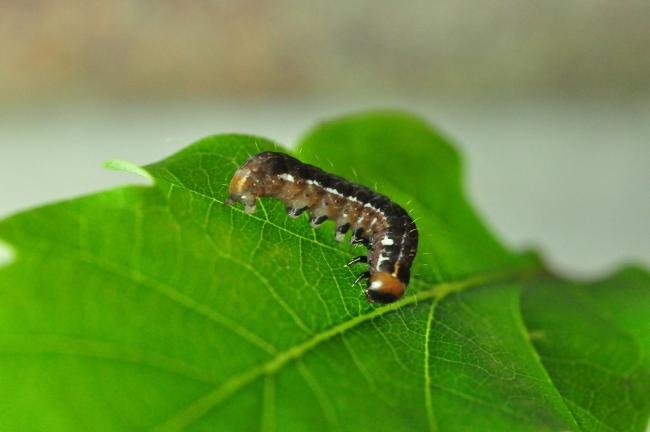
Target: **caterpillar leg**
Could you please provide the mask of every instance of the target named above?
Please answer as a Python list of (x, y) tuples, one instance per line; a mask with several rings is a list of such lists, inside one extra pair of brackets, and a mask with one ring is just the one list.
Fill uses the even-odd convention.
[(256, 205), (257, 197), (251, 194), (241, 194), (231, 193), (224, 203), (225, 205), (229, 206), (235, 203), (239, 202), (244, 204), (246, 213), (250, 214), (254, 213), (256, 209)]
[(354, 232), (350, 240), (350, 243), (354, 245), (361, 244), (366, 245), (364, 246), (369, 246), (369, 240), (365, 237), (365, 233), (363, 229), (364, 228), (357, 228)]
[(354, 285), (358, 284), (361, 280), (370, 278), (370, 271), (368, 271), (360, 273), (353, 283), (353, 285)]
[(312, 228), (315, 228), (319, 226), (329, 218), (325, 215), (320, 215), (322, 216), (312, 216), (310, 219), (310, 224)]
[(337, 226), (335, 236), (335, 240), (338, 242), (342, 241), (345, 235), (349, 230), (351, 226), (350, 223), (347, 223)]
[(349, 262), (345, 265), (349, 267), (356, 264), (360, 263), (364, 264), (368, 263), (368, 257), (364, 255), (365, 256), (358, 256), (349, 261)]
[(288, 207), (287, 210), (288, 215), (293, 218), (296, 218), (306, 211), (309, 208), (306, 206), (298, 208), (296, 207)]

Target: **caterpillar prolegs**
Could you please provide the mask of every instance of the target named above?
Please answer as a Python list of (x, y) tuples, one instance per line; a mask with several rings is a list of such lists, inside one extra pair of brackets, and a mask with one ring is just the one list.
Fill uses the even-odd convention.
[(360, 185), (353, 183), (282, 153), (263, 152), (249, 158), (234, 174), (229, 187), (228, 205), (237, 202), (244, 203), (247, 214), (254, 212), (257, 197), (272, 197), (283, 201), (290, 217), (297, 217), (306, 211), (310, 214), (310, 225), (315, 228), (330, 218), (336, 223), (336, 240), (341, 241), (348, 231), (352, 232), (351, 243), (367, 245), (369, 254), (354, 258), (347, 264), (368, 263), (369, 269), (359, 275), (354, 284), (368, 278), (365, 295), (371, 302), (390, 303), (402, 297), (410, 278), (410, 268), (417, 252), (418, 232), (415, 223), (405, 210), (388, 198)]

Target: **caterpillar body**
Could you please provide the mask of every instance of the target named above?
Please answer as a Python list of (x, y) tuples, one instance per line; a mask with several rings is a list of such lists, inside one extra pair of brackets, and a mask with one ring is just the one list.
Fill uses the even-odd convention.
[(404, 209), (385, 196), (379, 194), (364, 186), (350, 182), (345, 179), (304, 163), (286, 154), (274, 152), (262, 152), (251, 157), (236, 171), (229, 185), (229, 195), (226, 201), (227, 206), (237, 202), (244, 203), (246, 213), (253, 213), (258, 197), (273, 197), (283, 201), (290, 217), (297, 217), (305, 211), (309, 212), (311, 226), (315, 228), (330, 218), (336, 223), (336, 241), (342, 241), (348, 231), (352, 232), (351, 243), (367, 245), (369, 254), (354, 258), (347, 264), (368, 263), (369, 269), (358, 276), (354, 283), (367, 279), (365, 294), (369, 302), (390, 303), (402, 297), (410, 279), (410, 269), (417, 252), (418, 232), (413, 220)]

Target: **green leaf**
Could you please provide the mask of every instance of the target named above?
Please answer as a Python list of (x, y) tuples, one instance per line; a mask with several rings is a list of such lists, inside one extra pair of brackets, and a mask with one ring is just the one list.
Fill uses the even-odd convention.
[(310, 230), (305, 217), (289, 219), (279, 201), (263, 200), (254, 215), (223, 205), (227, 184), (235, 169), (251, 154), (277, 146), (265, 139), (241, 135), (209, 137), (162, 161), (142, 168), (118, 160), (108, 166), (151, 177), (154, 186), (124, 187), (22, 213), (0, 222), (0, 237), (14, 248), (15, 260), (0, 270), (0, 430), (150, 429), (297, 430), (643, 430), (649, 417), (650, 275), (641, 269), (630, 270), (595, 284), (573, 284), (548, 278), (536, 258), (511, 252), (490, 234), (463, 197), (459, 158), (447, 141), (420, 120), (401, 113), (376, 113), (350, 117), (320, 125), (305, 138), (297, 150), (299, 158), (378, 189), (413, 211), (422, 239), (407, 295), (399, 302), (379, 307), (368, 304), (359, 288), (350, 286), (356, 275), (343, 265), (358, 249), (334, 242), (332, 225)]
[(604, 280), (588, 284), (579, 284), (564, 282), (535, 282), (526, 287), (522, 301), (523, 313), (533, 341), (544, 366), (583, 430), (646, 430), (650, 408), (650, 299), (648, 290), (650, 283), (648, 273), (636, 268), (627, 268)]

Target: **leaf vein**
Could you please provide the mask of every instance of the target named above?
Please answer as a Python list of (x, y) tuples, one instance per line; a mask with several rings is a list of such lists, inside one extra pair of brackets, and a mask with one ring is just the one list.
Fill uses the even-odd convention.
[(428, 314), (425, 334), (424, 339), (424, 387), (425, 407), (427, 414), (428, 423), (430, 432), (434, 432), (438, 430), (434, 414), (431, 390), (430, 361), (429, 362), (430, 354), (430, 339), (435, 307), (437, 303), (436, 301), (432, 301)]
[(0, 340), (0, 351), (5, 353), (24, 354), (32, 354), (53, 353), (57, 354), (123, 362), (152, 368), (212, 385), (218, 383), (212, 375), (202, 369), (178, 359), (162, 354), (119, 344), (113, 342), (63, 337), (58, 335), (29, 335), (3, 336)]
[(298, 359), (296, 362), (297, 368), (299, 372), (316, 398), (320, 406), (325, 418), (331, 429), (336, 430), (341, 430), (334, 406), (330, 399), (318, 383), (315, 377), (311, 373), (302, 360)]
[(216, 407), (226, 399), (264, 374), (275, 373), (291, 361), (299, 358), (320, 344), (364, 323), (373, 319), (408, 306), (433, 299), (439, 301), (451, 293), (463, 290), (467, 288), (510, 278), (528, 277), (532, 274), (537, 273), (540, 269), (527, 267), (505, 273), (495, 273), (476, 276), (461, 280), (439, 283), (430, 288), (407, 296), (396, 302), (376, 308), (315, 334), (310, 338), (282, 352), (277, 353), (273, 358), (240, 374), (234, 376), (171, 416), (160, 426), (160, 430), (177, 430), (188, 426)]

